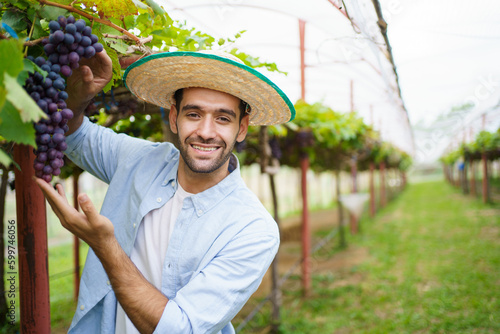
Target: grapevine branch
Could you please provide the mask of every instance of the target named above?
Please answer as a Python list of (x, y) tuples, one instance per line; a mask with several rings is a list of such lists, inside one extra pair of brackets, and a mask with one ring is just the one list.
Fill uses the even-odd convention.
[(70, 5), (65, 5), (46, 0), (38, 0), (39, 3), (51, 6), (62, 8), (72, 12), (76, 13), (89, 19), (103, 24), (113, 28), (119, 31), (140, 45), (142, 44), (141, 40), (137, 37), (126, 30), (118, 26), (110, 21), (95, 17), (81, 10), (75, 8)]

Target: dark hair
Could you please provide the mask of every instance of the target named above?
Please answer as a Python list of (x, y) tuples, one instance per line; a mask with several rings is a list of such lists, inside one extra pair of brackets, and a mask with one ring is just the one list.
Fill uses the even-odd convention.
[[(240, 114), (239, 121), (240, 123), (242, 119), (245, 114), (250, 113), (250, 106), (244, 101), (240, 99), (240, 103), (239, 106)], [(179, 89), (174, 93), (173, 97), (175, 102), (175, 106), (177, 110), (177, 112), (179, 112), (181, 103), (183, 96), (183, 89)]]

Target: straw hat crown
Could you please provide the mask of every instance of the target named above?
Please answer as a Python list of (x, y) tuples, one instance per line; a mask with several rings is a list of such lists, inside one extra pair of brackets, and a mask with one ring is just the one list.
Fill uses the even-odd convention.
[(137, 61), (127, 68), (124, 75), (124, 83), (132, 93), (140, 99), (167, 109), (174, 103), (173, 96), (178, 89), (193, 87), (201, 87), (225, 92), (237, 97), (246, 102), (250, 107), (250, 117), (249, 121), (251, 125), (270, 125), (284, 123), (292, 120), (295, 115), (295, 109), (289, 99), (277, 86), (261, 73), (246, 65), (239, 59), (231, 54), (224, 52), (212, 51), (186, 52), (169, 52), (153, 54)]

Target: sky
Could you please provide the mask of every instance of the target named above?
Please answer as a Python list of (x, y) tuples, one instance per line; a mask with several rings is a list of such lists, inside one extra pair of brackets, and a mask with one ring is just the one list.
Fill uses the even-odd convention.
[[(500, 19), (500, 1), (428, 0), (380, 0), (384, 18), (388, 24), (388, 35), (400, 84), (402, 99), (398, 96), (394, 72), (386, 57), (385, 44), (376, 23), (377, 18), (371, 0), (359, 0), (345, 1), (349, 14), (357, 26), (353, 26), (329, 0), (294, 1), (276, 0), (269, 1), (255, 0), (158, 0), (173, 19), (185, 20), (189, 25), (217, 37), (230, 37), (242, 30), (247, 30), (235, 44), (239, 49), (267, 61), (274, 62), (289, 75), (265, 72), (294, 102), (300, 97), (299, 19), (305, 21), (306, 101), (312, 103), (320, 101), (338, 111), (350, 111), (352, 104), (357, 112), (382, 133), (383, 139), (390, 141), (414, 155), (418, 161), (434, 161), (446, 149), (482, 130), (482, 114), (486, 112), (486, 129), (495, 130), (499, 126), (500, 114), (495, 107), (500, 100)], [(436, 118), (463, 104), (474, 104), (473, 108), (463, 113), (457, 113), (443, 123), (435, 124)]]

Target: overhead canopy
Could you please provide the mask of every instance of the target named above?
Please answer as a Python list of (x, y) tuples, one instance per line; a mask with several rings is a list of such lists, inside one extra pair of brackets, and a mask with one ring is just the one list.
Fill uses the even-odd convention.
[[(500, 125), (500, 69), (497, 65), (500, 54), (498, 27), (500, 14), (500, 2), (480, 0), (473, 3), (463, 0), (349, 0), (268, 1), (260, 0), (158, 0), (172, 17), (217, 37), (230, 37), (242, 30), (247, 30), (235, 43), (235, 47), (264, 61), (275, 62), (282, 71), (288, 72), (288, 76), (264, 71), (294, 101), (301, 97), (301, 73), (299, 20), (305, 22), (305, 100), (310, 103), (321, 101), (335, 110), (348, 112), (354, 109), (381, 133), (383, 137), (416, 157), (417, 161), (436, 160), (446, 147), (473, 136), (482, 129), (493, 130)], [(414, 124), (433, 121), (440, 114), (467, 103), (475, 104), (466, 112), (452, 117), (433, 127), (422, 130), (422, 125), (412, 134), (409, 120)], [(387, 40), (379, 27), (384, 27), (387, 22)], [(480, 116), (486, 112), (486, 122)], [(392, 58), (389, 50), (392, 45)]]

